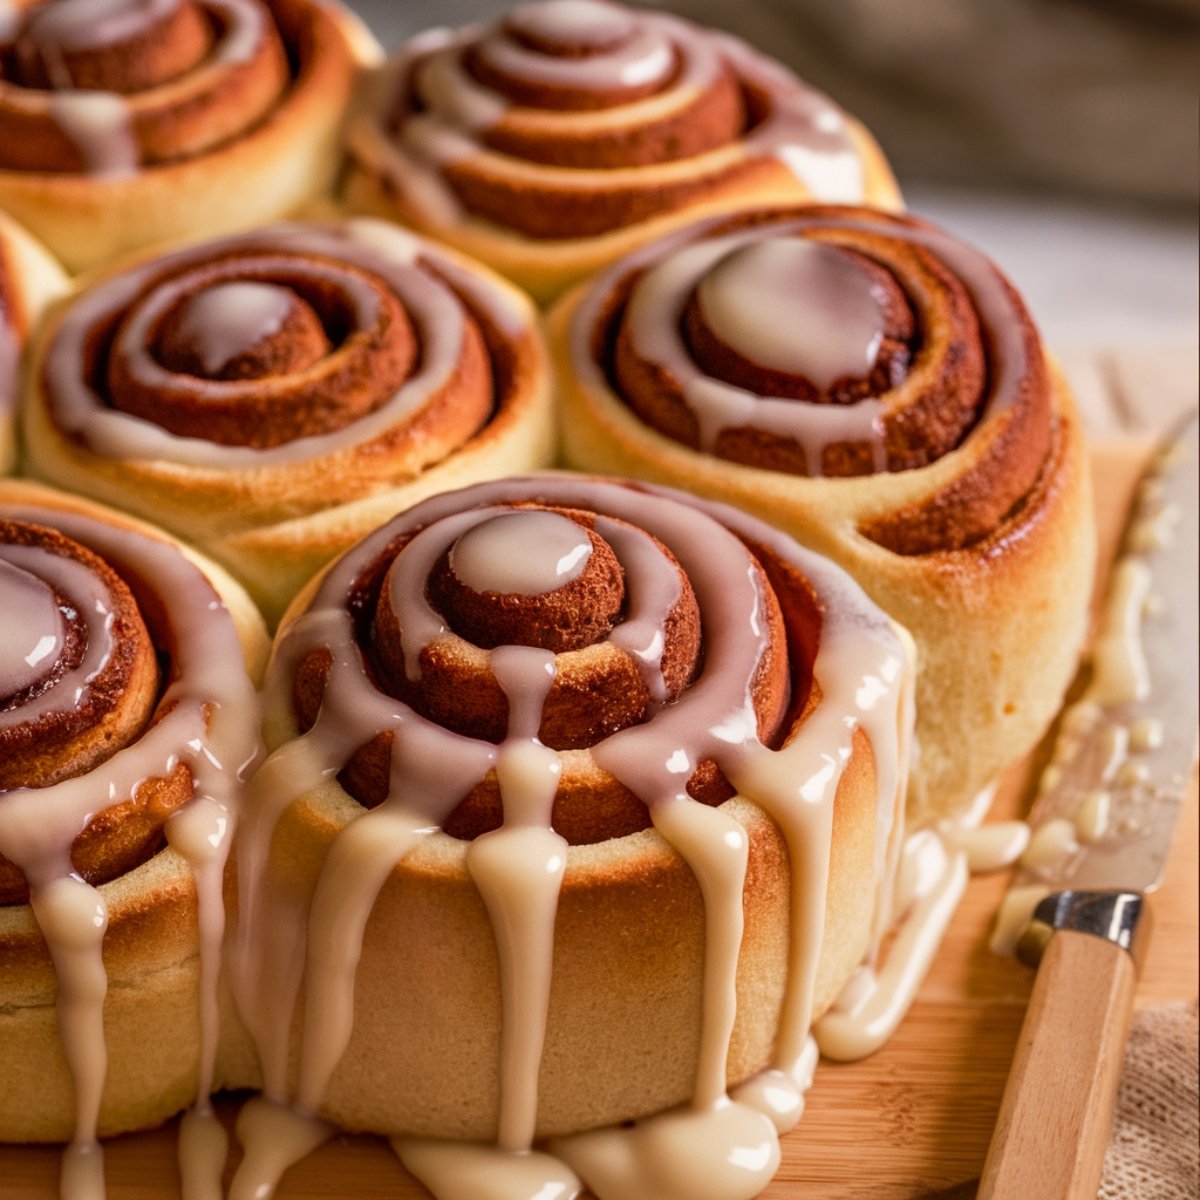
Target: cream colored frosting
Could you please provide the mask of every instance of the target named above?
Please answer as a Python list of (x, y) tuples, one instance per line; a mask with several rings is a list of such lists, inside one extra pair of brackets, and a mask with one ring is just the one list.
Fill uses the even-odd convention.
[(758, 365), (809, 379), (820, 388), (827, 388), (840, 378), (865, 376), (873, 369), (883, 337), (881, 310), (870, 279), (855, 261), (838, 249), (808, 238), (760, 239), (726, 255), (700, 282), (695, 292), (708, 325), (719, 331), (724, 342)]
[[(870, 447), (876, 472), (886, 468), (882, 401), (871, 396), (848, 404), (812, 404), (756, 393), (705, 374), (692, 356), (683, 333), (683, 314), (691, 297), (728, 296), (728, 305), (705, 306), (716, 336), (751, 347), (750, 357), (765, 365), (814, 363), (824, 374), (854, 360), (860, 372), (883, 336), (869, 276), (814, 271), (807, 255), (798, 255), (794, 243), (823, 232), (876, 235), (929, 250), (962, 281), (987, 335), (991, 375), (980, 422), (1014, 405), (1028, 364), (1016, 299), (986, 256), (933, 226), (901, 224), (892, 219), (818, 214), (752, 224), (717, 233), (728, 217), (700, 222), (630, 255), (597, 279), (576, 309), (571, 324), (572, 364), (587, 386), (607, 391), (605, 368), (594, 355), (594, 338), (602, 310), (622, 279), (633, 279), (625, 319), (637, 356), (678, 384), (697, 424), (700, 449), (712, 450), (723, 430), (750, 428), (793, 440), (803, 449), (809, 474), (821, 474), (824, 448), (836, 443), (862, 443)], [(790, 301), (754, 307), (756, 331), (750, 334), (736, 291), (725, 277), (732, 264), (768, 290), (794, 289)], [(818, 349), (809, 344), (802, 329), (806, 317), (827, 307), (851, 317)], [(778, 348), (787, 345), (793, 329), (796, 348), (787, 359)], [(739, 267), (752, 249), (749, 269)]]
[[(268, 685), (268, 705), (289, 704), (289, 666), (320, 645), (333, 652), (324, 700), (314, 728), (270, 757), (255, 779), (239, 855), (243, 909), (234, 955), (236, 994), (261, 1054), (267, 1093), (242, 1124), (247, 1156), (235, 1182), (234, 1197), (268, 1195), (282, 1171), (330, 1132), (315, 1116), (326, 1082), (350, 1035), (354, 969), (367, 916), (388, 871), (437, 826), (469, 786), (495, 767), (504, 806), (504, 823), (471, 843), (466, 860), (496, 932), (502, 991), (500, 1123), (496, 1146), (454, 1149), (399, 1137), (396, 1151), (439, 1197), (459, 1196), (481, 1170), (495, 1177), (494, 1196), (529, 1196), (529, 1177), (572, 1196), (579, 1176), (601, 1200), (654, 1195), (661, 1200), (735, 1200), (762, 1190), (778, 1162), (778, 1128), (800, 1114), (800, 1090), (812, 1073), (808, 1041), (814, 974), (823, 924), (833, 797), (857, 726), (868, 732), (877, 762), (879, 863), (886, 870), (899, 837), (903, 753), (911, 726), (905, 645), (844, 574), (750, 517), (655, 489), (650, 494), (599, 481), (544, 476), (528, 484), (507, 481), (428, 501), (371, 537), (334, 565), (307, 611), (282, 633)], [(548, 1159), (532, 1151), (557, 893), (572, 851), (548, 825), (557, 779), (557, 755), (537, 741), (541, 707), (554, 673), (554, 657), (534, 647), (502, 646), (491, 652), (492, 668), (511, 705), (508, 736), (498, 745), (473, 741), (437, 727), (369, 685), (354, 646), (346, 589), (385, 543), (405, 529), (418, 529), (391, 569), (395, 573), (411, 551), (410, 585), (468, 531), (487, 539), (504, 507), (528, 493), (552, 504), (595, 510), (646, 529), (674, 552), (695, 590), (707, 636), (703, 682), (641, 724), (614, 733), (591, 749), (596, 762), (647, 803), (654, 827), (688, 864), (699, 882), (707, 916), (702, 1039), (691, 1105), (624, 1129), (601, 1130), (553, 1141)], [(713, 756), (740, 792), (760, 803), (779, 823), (795, 863), (789, 977), (773, 1071), (765, 1084), (726, 1095), (725, 1067), (736, 1008), (733, 985), (740, 943), (748, 835), (729, 813), (695, 803), (682, 789), (695, 763)], [(820, 595), (825, 617), (814, 673), (824, 699), (786, 748), (770, 751), (758, 742), (749, 686), (760, 653), (762, 597), (738, 534), (752, 539), (801, 569)], [(271, 833), (284, 807), (348, 757), (372, 730), (395, 735), (391, 794), (348, 825), (333, 843), (307, 915), (283, 910), (260, 887)], [(303, 993), (305, 1013), (296, 1091), (286, 1085), (291, 1005)], [(520, 568), (541, 579), (557, 551), (531, 539), (522, 547)], [(419, 660), (419, 648), (405, 644), (406, 661)], [(421, 763), (442, 763), (435, 780)], [(627, 574), (636, 569), (613, 544)], [(873, 886), (890, 894), (887, 878)]]
[[(234, 625), (213, 588), (198, 568), (169, 542), (71, 513), (3, 506), (0, 515), (50, 526), (85, 546), (143, 587), (153, 587), (172, 661), (158, 720), (138, 738), (86, 773), (49, 786), (11, 790), (0, 798), (0, 851), (23, 871), (30, 886), (30, 905), (48, 946), (57, 978), (59, 1032), (75, 1090), (74, 1137), (63, 1156), (61, 1192), (67, 1200), (92, 1200), (103, 1195), (103, 1157), (95, 1132), (107, 1066), (103, 1022), (107, 977), (101, 954), (108, 913), (102, 893), (73, 872), (69, 850), (76, 835), (108, 797), (128, 797), (145, 778), (169, 774), (176, 763), (187, 763), (194, 781), (195, 801), (167, 820), (167, 837), (194, 868), (200, 920), (202, 1054), (198, 1110), (208, 1111), (217, 1033), (217, 982), (224, 927), (222, 876), (239, 810), (241, 774), (255, 756), (258, 741), (253, 719), (258, 709)], [(105, 657), (112, 645), (111, 608), (104, 585), (80, 564), (36, 547), (5, 545), (0, 556), (23, 571), (53, 582), (87, 618), (93, 656)], [(32, 702), (35, 711), (74, 709), (89, 688), (89, 659), (79, 671), (69, 671)], [(0, 610), (6, 610), (9, 596), (26, 594), (26, 583), (9, 570), (0, 574)], [(4, 713), (4, 721), (19, 719), (20, 708)]]
[(552, 513), (532, 511), (509, 513), (467, 530), (452, 546), (449, 553), (449, 567), (460, 581), (475, 592), (533, 596), (551, 592), (569, 583), (580, 575), (592, 552), (590, 541), (578, 523)]
[[(472, 26), (456, 32), (435, 31), (412, 40), (395, 58), (382, 79), (374, 121), (359, 123), (351, 137), (352, 148), (395, 188), (422, 223), (434, 229), (458, 224), (467, 215), (442, 172), (447, 165), (488, 151), (484, 135), (515, 106), (505, 95), (477, 80), (463, 62), (470, 51), (494, 69), (526, 84), (605, 93), (649, 86), (656, 89), (649, 100), (626, 101), (604, 111), (637, 120), (640, 105), (652, 104), (668, 92), (685, 96), (701, 95), (726, 68), (767, 98), (766, 111), (742, 139), (741, 152), (748, 157), (774, 157), (784, 164), (818, 201), (856, 202), (863, 198), (864, 172), (842, 112), (827, 98), (735, 38), (702, 29), (671, 14), (626, 9), (589, 0), (550, 0), (521, 6), (495, 27)], [(384, 134), (384, 124), (403, 96), (414, 98), (395, 134)], [(587, 53), (563, 55), (542, 52), (521, 39), (531, 37), (548, 46), (585, 46)], [(522, 108), (544, 122), (570, 121), (573, 113)]]
[[(478, 278), (393, 224), (364, 218), (331, 226), (283, 224), (174, 252), (115, 275), (77, 296), (64, 312), (46, 359), (46, 402), (58, 427), (99, 454), (114, 459), (161, 460), (236, 471), (305, 461), (378, 438), (446, 386), (458, 364), (467, 326), (461, 292), (505, 332), (523, 331), (529, 323), (502, 289)], [(421, 349), (420, 363), (394, 393), (374, 410), (328, 433), (297, 438), (269, 448), (226, 445), (197, 436), (179, 436), (150, 420), (112, 407), (85, 369), (95, 327), (120, 315), (125, 319), (111, 352), (123, 358), (130, 373), (144, 386), (170, 391), (178, 380), (157, 358), (150, 343), (153, 330), (213, 264), (227, 256), (236, 279), (202, 289), (187, 310), (191, 330), (214, 359), (227, 358), (262, 339), (280, 316), (286, 290), (254, 278), (300, 277), (344, 297), (355, 331), (370, 329), (379, 303), (364, 274), (392, 289), (413, 322)], [(211, 404), (245, 389), (244, 381), (187, 377), (179, 385)], [(236, 321), (229, 317), (230, 288)]]

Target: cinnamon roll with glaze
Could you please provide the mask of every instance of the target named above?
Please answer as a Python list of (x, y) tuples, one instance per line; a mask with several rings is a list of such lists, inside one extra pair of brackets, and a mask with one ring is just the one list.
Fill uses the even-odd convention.
[(44, 308), (67, 289), (68, 281), (62, 269), (49, 253), (25, 230), (0, 210), (0, 472), (6, 472), (13, 466), (16, 456), (15, 420), (18, 403), (21, 360), (24, 348)]
[(235, 993), (256, 1045), (262, 1074), (239, 1079), (265, 1088), (238, 1121), (246, 1153), (235, 1188), (258, 1195), (336, 1125), (390, 1134), (401, 1159), (440, 1196), (466, 1195), (469, 1170), (578, 1183), (574, 1170), (601, 1199), (641, 1193), (589, 1166), (600, 1139), (629, 1137), (623, 1162), (685, 1177), (697, 1139), (726, 1196), (757, 1194), (778, 1163), (777, 1132), (798, 1118), (811, 1019), (827, 1007), (876, 938), (898, 852), (909, 729), (907, 640), (840, 569), (750, 516), (672, 491), (565, 474), (499, 480), (429, 499), (368, 536), (304, 589), (279, 628), (265, 691), (267, 760), (251, 781), (239, 844), (238, 925), (232, 958)]
[(813, 200), (900, 207), (897, 187), (877, 145), (859, 124), (777, 64), (731, 37), (664, 13), (639, 11), (605, 0), (543, 0), (520, 5), (494, 26), (430, 32), (413, 40), (379, 74), (374, 101), (351, 125), (346, 200), (360, 210), (398, 218), (491, 264), (542, 300), (653, 237), (705, 214), (766, 203)]
[(918, 756), (910, 798), (910, 819), (920, 824), (961, 807), (1035, 743), (1057, 710), (1084, 637), (1095, 552), (1083, 434), (1068, 388), (1046, 355), (1020, 296), (984, 256), (947, 233), (914, 218), (830, 206), (771, 209), (709, 220), (644, 248), (562, 302), (550, 316), (551, 342), (562, 372), (565, 455), (576, 466), (672, 483), (759, 513), (846, 567), (881, 606), (911, 631), (918, 645)]
[(525, 295), (472, 262), (384, 222), (362, 219), (338, 225), (281, 225), (168, 253), (117, 269), (85, 285), (47, 324), (31, 365), (24, 419), (28, 457), (33, 472), (149, 517), (202, 546), (246, 583), (269, 617), (276, 617), (311, 573), (367, 530), (429, 493), (546, 463), (554, 448), (546, 358), (535, 314)]
[(262, 622), (243, 590), (219, 568), (143, 523), (34, 484), (6, 480), (0, 490), (0, 788), (0, 1056), (6, 1075), (0, 1103), (0, 1141), (65, 1141), (63, 1195), (103, 1195), (102, 1160), (95, 1136), (152, 1126), (196, 1101), (187, 1126), (214, 1125), (207, 1098), (216, 1080), (217, 982), (224, 922), (222, 874), (239, 812), (242, 774), (256, 759), (258, 706), (253, 682), (266, 658), (267, 640)]
[(90, 267), (138, 248), (178, 237), (211, 235), (281, 217), (329, 189), (342, 127), (359, 66), (379, 59), (380, 49), (349, 10), (323, 0), (52, 0), (0, 4), (0, 204), (34, 230), (72, 270)]

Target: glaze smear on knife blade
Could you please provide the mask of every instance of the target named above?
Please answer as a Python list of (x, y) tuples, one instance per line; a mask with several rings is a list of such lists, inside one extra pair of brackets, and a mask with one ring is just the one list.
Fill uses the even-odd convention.
[(1050, 765), (1045, 769), (1029, 820), (1033, 831), (999, 920), (992, 948), (1011, 951), (1032, 908), (1054, 888), (1152, 890), (1158, 883), (1197, 750), (1197, 558), (1200, 535), (1197, 512), (1197, 417), (1194, 413), (1155, 456), (1141, 484), (1113, 572), (1097, 632), (1090, 680), (1082, 697), (1064, 712)]

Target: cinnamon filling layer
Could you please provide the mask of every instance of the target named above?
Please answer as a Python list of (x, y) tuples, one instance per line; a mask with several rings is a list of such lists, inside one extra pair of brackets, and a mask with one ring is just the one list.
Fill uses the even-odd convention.
[[(213, 585), (180, 546), (100, 511), (84, 516), (73, 502), (18, 484), (0, 489), (0, 609), (14, 619), (0, 626), (0, 749), (7, 773), (0, 783), (0, 903), (29, 903), (7, 926), (20, 977), (31, 955), (37, 972), (53, 968), (53, 1017), (71, 1090), (70, 1141), (63, 1158), (63, 1194), (97, 1196), (104, 1192), (103, 1151), (97, 1140), (107, 1088), (106, 1001), (109, 965), (122, 958), (121, 942), (138, 936), (162, 914), (185, 948), (170, 966), (187, 972), (190, 946), (198, 959), (198, 979), (186, 1020), (198, 1024), (199, 1050), (188, 1054), (198, 1104), (184, 1124), (203, 1124), (215, 1081), (220, 960), (224, 929), (222, 880), (240, 808), (243, 773), (258, 756), (258, 706), (238, 629)], [(172, 854), (138, 877), (138, 869), (166, 843)], [(142, 987), (127, 969), (117, 986)], [(129, 871), (123, 887), (101, 886)], [(149, 962), (163, 961), (158, 947)]]
[[(163, 683), (157, 654), (169, 657), (168, 647), (158, 647), (133, 593), (119, 574), (89, 550), (52, 529), (22, 521), (0, 520), (0, 609), (6, 617), (0, 636), (0, 791), (48, 787), (92, 772), (120, 749), (135, 742), (153, 720)], [(75, 837), (69, 850), (74, 871), (90, 883), (101, 884), (129, 871), (162, 847), (165, 820), (192, 796), (192, 778), (187, 766), (179, 765), (161, 775), (150, 775), (129, 795), (100, 806)], [(23, 904), (30, 898), (25, 873), (0, 853), (0, 904)]]
[[(660, 1194), (665, 1162), (670, 1194), (729, 1199), (761, 1192), (777, 1166), (777, 1133), (797, 1118), (836, 846), (835, 805), (867, 816), (862, 892), (885, 913), (895, 868), (908, 716), (905, 651), (895, 632), (844, 574), (755, 519), (678, 493), (565, 474), (495, 481), (427, 500), (376, 531), (334, 564), (277, 639), (264, 697), (276, 747), (250, 785), (252, 818), (239, 844), (239, 927), (231, 957), (235, 995), (260, 1052), (268, 1098), (242, 1115), (245, 1156), (238, 1180), (250, 1194), (329, 1135), (341, 1062), (391, 1050), (362, 1035), (363, 1010), (377, 1007), (367, 986), (390, 994), (429, 947), (419, 935), (388, 944), (397, 954), (380, 963), (367, 939), (397, 894), (443, 900), (461, 884), (494, 937), (499, 1024), (478, 1089), (496, 1096), (496, 1110), (466, 1128), (494, 1146), (447, 1144), (441, 1118), (365, 1116), (388, 1131), (402, 1160), (441, 1195), (470, 1191), (466, 1162), (526, 1194), (558, 1184), (608, 1197)], [(604, 1118), (626, 1126), (575, 1134), (575, 1123), (558, 1129), (539, 1110), (563, 1065), (548, 1049), (562, 979), (578, 977), (568, 956), (591, 950), (582, 924), (559, 943), (555, 924), (578, 899), (603, 904), (594, 944), (644, 944), (611, 896), (636, 892), (631, 906), (652, 921), (678, 867), (692, 878), (704, 947), (682, 973), (703, 989), (694, 1064), (677, 1108), (652, 1116), (624, 1093)], [(764, 1073), (728, 1096), (728, 1066), (740, 998), (739, 966), (749, 946), (754, 838), (734, 807), (698, 803), (688, 787), (703, 762), (713, 762), (768, 819), (791, 866), (764, 886), (788, 892), (785, 992)], [(570, 657), (601, 646), (631, 656), (649, 701), (646, 715), (579, 750), (554, 751), (543, 739), (547, 705)], [(452, 640), (483, 656), (507, 706), (501, 740), (459, 734), (392, 694), (384, 673), (421, 687), (430, 648)], [(560, 824), (562, 793), (580, 767), (597, 780), (614, 779), (648, 814), (657, 836), (614, 847), (599, 880)], [(328, 784), (366, 738), (390, 738), (385, 786), (377, 804), (355, 814)], [(300, 827), (314, 830), (317, 877), (308, 890), (284, 885), (273, 847)], [(463, 799), (492, 779), (501, 820), (458, 849), (440, 835), (462, 821)], [(676, 696), (666, 646), (693, 626), (698, 613), (701, 661)], [(603, 635), (586, 647), (556, 652), (555, 612), (578, 609)], [(511, 639), (484, 650), (465, 639), (492, 640), (496, 614), (529, 602), (537, 615)], [(602, 838), (621, 832), (600, 790), (578, 808)], [(712, 1167), (714, 1183), (698, 1187), (697, 1156)], [(401, 1065), (379, 1078), (389, 1091), (406, 1075)], [(786, 731), (763, 731), (764, 713), (774, 713)], [(303, 1003), (300, 1037), (285, 1036)]]
[(405, 479), (460, 447), (487, 423), (512, 383), (495, 347), (506, 313), (490, 314), (486, 288), (461, 284), (462, 271), (424, 254), (412, 237), (392, 228), (376, 235), (371, 222), (343, 228), (284, 225), (174, 253), (101, 282), (73, 304), (57, 329), (43, 367), (46, 396), (60, 427), (112, 457), (159, 458), (221, 468), (250, 455), (255, 466), (291, 462), (361, 443), (379, 441), (378, 463)]
[(749, 181), (791, 172), (806, 191), (829, 200), (861, 197), (861, 173), (846, 167), (858, 161), (840, 113), (831, 103), (741, 44), (669, 15), (633, 10), (602, 0), (549, 0), (520, 6), (499, 24), (417, 41), (399, 57), (394, 97), (377, 120), (382, 145), (361, 153), (422, 226), (445, 225), (464, 212), (535, 240), (598, 236), (725, 194)]
[(801, 475), (856, 476), (921, 468), (963, 449), (964, 476), (947, 494), (933, 498), (939, 519), (907, 512), (874, 524), (869, 536), (904, 554), (968, 545), (987, 534), (1032, 489), (1051, 446), (1050, 386), (1036, 329), (1018, 296), (989, 261), (960, 242), (922, 222), (855, 209), (829, 207), (748, 214), (709, 221), (632, 256), (600, 279), (574, 319), (576, 368), (594, 385), (610, 388), (647, 426), (689, 447), (750, 466)]
[(257, 0), (45, 0), (23, 9), (0, 47), (0, 168), (53, 173), (76, 172), (115, 175), (203, 154), (258, 126), (284, 96), (293, 77), (288, 54), (299, 55), (300, 45), (287, 46), (270, 8)]
[[(366, 663), (376, 684), (431, 722), (465, 738), (500, 744), (515, 716), (493, 660), (497, 648), (520, 646), (544, 651), (549, 674), (536, 728), (538, 741), (555, 751), (585, 751), (621, 730), (650, 721), (701, 677), (704, 656), (700, 612), (688, 578), (667, 546), (629, 523), (582, 510), (522, 503), (472, 512), (450, 523), (450, 532), (422, 531), (391, 546), (359, 577), (351, 602)], [(553, 828), (573, 845), (600, 841), (650, 826), (649, 813), (629, 789), (594, 766), (566, 761), (553, 806)], [(794, 676), (779, 598), (758, 560), (747, 550), (744, 564), (760, 589), (764, 643), (752, 686), (758, 736), (772, 745), (808, 681)], [(383, 802), (391, 786), (392, 734), (380, 734), (354, 753), (341, 776), (344, 786), (368, 808)], [(499, 826), (503, 816), (497, 777), (489, 772), (447, 817), (445, 830), (468, 840)], [(297, 665), (293, 692), (299, 724), (309, 730), (321, 710), (332, 660), (317, 650)], [(713, 760), (698, 762), (687, 785), (688, 794), (705, 804), (720, 804), (734, 792)]]

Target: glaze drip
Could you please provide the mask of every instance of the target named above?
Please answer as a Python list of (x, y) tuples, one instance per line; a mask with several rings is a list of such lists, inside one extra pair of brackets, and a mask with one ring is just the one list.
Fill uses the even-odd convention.
[[(672, 704), (657, 709), (645, 723), (600, 736), (586, 753), (647, 805), (655, 830), (687, 863), (699, 884), (706, 914), (702, 1030), (691, 1104), (633, 1128), (553, 1141), (549, 1154), (567, 1163), (602, 1200), (644, 1195), (731, 1200), (761, 1191), (778, 1163), (777, 1129), (796, 1117), (812, 1061), (807, 1038), (816, 957), (820, 946), (834, 797), (856, 738), (869, 737), (876, 759), (876, 860), (882, 876), (895, 858), (907, 712), (904, 644), (840, 571), (744, 514), (661, 490), (550, 476), (484, 485), (426, 502), (369, 537), (328, 571), (307, 610), (281, 632), (267, 684), (268, 728), (292, 725), (292, 676), (317, 651), (326, 665), (322, 701), (309, 730), (279, 746), (254, 778), (239, 853), (241, 913), (233, 964), (239, 1005), (260, 1047), (268, 1099), (292, 1149), (268, 1164), (267, 1134), (246, 1123), (247, 1157), (234, 1194), (263, 1196), (320, 1132), (313, 1122), (352, 1032), (354, 975), (368, 916), (397, 865), (447, 841), (440, 829), (462, 796), (493, 771), (501, 797), (501, 824), (471, 841), (461, 860), (481, 895), (496, 942), (501, 1006), (496, 1145), (455, 1150), (417, 1138), (393, 1139), (400, 1157), (441, 1197), (455, 1196), (484, 1164), (497, 1172), (497, 1195), (527, 1195), (528, 1175), (576, 1195), (576, 1175), (537, 1152), (539, 1073), (551, 1002), (556, 913), (574, 851), (553, 828), (552, 812), (565, 760), (538, 737), (563, 657), (536, 646), (502, 643), (489, 651), (490, 667), (508, 703), (505, 731), (498, 743), (457, 735), (372, 685), (359, 640), (360, 582), (389, 557), (390, 604), (404, 596), (404, 660), (419, 674), (423, 650), (447, 635), (425, 596), (425, 581), (447, 550), (469, 536), (503, 557), (512, 545), (502, 524), (541, 516), (570, 525), (561, 512), (594, 513), (595, 531), (616, 548), (630, 587), (629, 643), (642, 648), (642, 668), (652, 680), (657, 670), (652, 629), (679, 594), (637, 560), (657, 543), (671, 553), (696, 596), (705, 635), (704, 669)], [(742, 824), (725, 809), (695, 802), (685, 786), (698, 764), (713, 757), (746, 795), (782, 816), (790, 855), (809, 866), (792, 874), (793, 912), (807, 915), (792, 933), (788, 996), (771, 1080), (728, 1098), (725, 1073), (734, 1018), (748, 839)], [(283, 816), (302, 795), (342, 768), (370, 734), (390, 734), (390, 783), (380, 804), (345, 820), (308, 899), (280, 894), (269, 868), (268, 847)], [(811, 665), (816, 704), (778, 750), (761, 741), (754, 694), (768, 645), (768, 581), (758, 557), (801, 573), (818, 596), (821, 644)], [(287, 1031), (301, 990), (306, 1014), (297, 1061), (299, 1086), (287, 1086)], [(537, 567), (559, 556), (540, 541), (527, 555)], [(612, 1176), (608, 1143), (628, 1166)], [(574, 546), (580, 533), (557, 526)]]
[[(102, 1013), (108, 983), (102, 948), (109, 915), (104, 889), (88, 885), (72, 867), (71, 845), (103, 804), (133, 795), (150, 780), (171, 776), (180, 763), (190, 775), (191, 803), (168, 820), (168, 838), (194, 869), (200, 916), (202, 1062), (196, 1112), (208, 1113), (217, 1033), (217, 975), (224, 929), (222, 874), (238, 812), (242, 775), (254, 759), (258, 744), (252, 718), (257, 708), (235, 627), (209, 581), (175, 546), (156, 537), (64, 511), (4, 505), (0, 514), (13, 527), (30, 521), (87, 550), (74, 560), (35, 546), (6, 544), (0, 585), (10, 596), (14, 568), (47, 580), (46, 589), (67, 590), (89, 620), (89, 653), (100, 662), (116, 651), (114, 638), (125, 630), (111, 619), (103, 581), (88, 577), (87, 563), (94, 554), (118, 574), (135, 594), (149, 598), (156, 615), (151, 624), (172, 665), (158, 704), (159, 719), (127, 744), (47, 786), (13, 787), (0, 792), (0, 854), (21, 869), (28, 882), (32, 911), (43, 934), (57, 974), (59, 1031), (75, 1090), (74, 1137), (63, 1158), (62, 1187), (64, 1196), (94, 1198), (103, 1196), (103, 1157), (95, 1135), (107, 1065)], [(87, 666), (75, 680), (68, 674), (32, 702), (36, 708), (87, 703)], [(16, 720), (20, 709), (7, 710), (4, 722)], [(27, 598), (37, 587), (21, 581)]]

